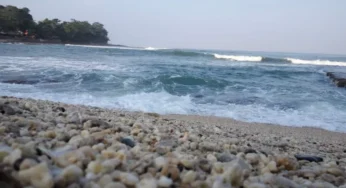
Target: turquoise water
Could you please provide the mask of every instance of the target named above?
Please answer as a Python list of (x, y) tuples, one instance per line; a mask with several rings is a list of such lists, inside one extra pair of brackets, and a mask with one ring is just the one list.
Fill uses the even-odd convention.
[(346, 88), (336, 88), (324, 74), (328, 71), (346, 71), (346, 57), (334, 55), (252, 52), (199, 50), (167, 49), (143, 48), (90, 47), (84, 46), (0, 44), (0, 95), (35, 98), (62, 102), (128, 110), (136, 110), (161, 113), (211, 115), (234, 118), (241, 121), (272, 123), (293, 126), (312, 126), (332, 130), (346, 132)]

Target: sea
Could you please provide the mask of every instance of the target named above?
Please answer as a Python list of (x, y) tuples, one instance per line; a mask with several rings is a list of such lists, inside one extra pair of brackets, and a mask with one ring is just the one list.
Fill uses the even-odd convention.
[(192, 114), (197, 115), (226, 117), (248, 122), (257, 122), (293, 126), (305, 126), (316, 127), (339, 132), (346, 132), (346, 88), (337, 88), (325, 74), (330, 71), (346, 72), (346, 55), (308, 54), (261, 52), (208, 50), (178, 49), (103, 46), (0, 44), (0, 95), (56, 101), (73, 104), (80, 104), (122, 110), (152, 112), (163, 114)]

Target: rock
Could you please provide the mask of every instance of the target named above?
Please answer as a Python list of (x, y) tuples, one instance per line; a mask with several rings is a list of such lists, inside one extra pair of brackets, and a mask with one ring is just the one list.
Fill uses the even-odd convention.
[(213, 188), (231, 188), (232, 186), (231, 187), (230, 183), (224, 181), (222, 177), (219, 176), (215, 178), (217, 179), (213, 182), (212, 187)]
[(83, 126), (85, 128), (99, 127), (104, 129), (112, 127), (108, 124), (108, 123), (101, 120), (91, 119), (93, 120), (89, 120), (84, 123)]
[(204, 171), (204, 172), (209, 173), (210, 173), (212, 165), (211, 164), (208, 160), (204, 159), (202, 159), (198, 161), (198, 167)]
[(260, 183), (252, 183), (248, 185), (247, 188), (266, 188), (268, 187), (264, 184)]
[(301, 186), (298, 185), (298, 184), (291, 180), (287, 178), (280, 176), (272, 176), (272, 177), (268, 183), (271, 185), (278, 187), (296, 188), (300, 188)]
[(346, 87), (346, 73), (342, 72), (327, 72), (326, 75), (331, 78), (333, 82), (334, 82), (336, 86), (341, 87)]
[(164, 167), (167, 163), (167, 160), (163, 157), (157, 157), (156, 159), (155, 157), (154, 164), (157, 169), (163, 168), (163, 165)]
[(202, 149), (200, 150), (209, 151), (217, 151), (219, 150), (219, 146), (215, 143), (209, 142), (204, 141), (204, 142), (199, 143), (198, 148)]
[(67, 117), (68, 123), (76, 124), (80, 124), (82, 123), (81, 116), (79, 112), (72, 112), (74, 113), (70, 113)]
[(15, 115), (16, 113), (16, 111), (8, 104), (1, 104), (0, 102), (0, 113), (6, 115)]
[(191, 171), (189, 171), (185, 174), (183, 175), (182, 180), (183, 183), (187, 183), (188, 184), (194, 182), (196, 178), (196, 174), (197, 175), (195, 171), (189, 170)]
[(171, 187), (171, 186), (173, 183), (172, 179), (169, 178), (165, 176), (160, 176), (159, 180), (158, 181), (158, 186), (161, 187), (167, 188)]
[(267, 165), (268, 168), (270, 172), (275, 172), (279, 169), (277, 169), (277, 165), (275, 161), (270, 161)]
[(80, 181), (79, 180), (83, 175), (83, 171), (78, 166), (74, 165), (70, 165), (63, 169), (61, 173), (60, 173), (58, 178), (59, 180), (59, 185), (63, 187), (64, 187), (72, 183), (76, 182)]
[(257, 153), (257, 151), (253, 149), (249, 148), (244, 151), (245, 154), (252, 153)]
[(311, 162), (323, 162), (323, 158), (315, 156), (309, 155), (302, 155), (298, 154), (294, 156), (296, 157), (295, 158), (298, 160), (305, 160)]
[(113, 182), (112, 178), (111, 176), (107, 174), (108, 175), (104, 175), (99, 179), (98, 184), (100, 187), (104, 187), (109, 184)]
[(237, 156), (227, 153), (223, 153), (217, 156), (217, 161), (222, 162), (229, 162), (235, 159), (236, 157)]
[(178, 167), (172, 164), (168, 164), (170, 165), (166, 165), (162, 168), (161, 173), (161, 175), (165, 176), (172, 179), (174, 181), (178, 179), (180, 175), (180, 172), (178, 168), (176, 168)]
[(177, 139), (171, 138), (165, 138), (156, 143), (156, 152), (162, 155), (163, 155), (173, 150), (173, 146), (174, 148), (177, 144)]
[(86, 172), (90, 172), (94, 174), (98, 174), (102, 172), (103, 171), (103, 167), (101, 163), (97, 161), (91, 161), (88, 165), (86, 171)]
[(31, 185), (38, 188), (52, 188), (54, 185), (53, 179), (49, 169), (46, 163), (39, 163), (41, 164), (35, 166), (28, 169), (22, 170), (18, 172), (18, 177), (22, 184), (29, 185)]
[(12, 150), (13, 149), (5, 145), (1, 144), (0, 145), (0, 163), (4, 160), (6, 156), (8, 156), (11, 152)]
[(245, 157), (250, 163), (251, 164), (257, 164), (259, 162), (260, 156), (259, 158), (258, 154), (254, 153), (249, 153), (245, 155)]
[(145, 178), (143, 179), (138, 183), (136, 187), (139, 188), (157, 188), (157, 184), (155, 179), (153, 178)]
[(125, 188), (127, 187), (123, 184), (118, 182), (112, 182), (108, 184), (103, 188)]
[(138, 177), (135, 175), (131, 173), (122, 173), (120, 179), (121, 177), (121, 182), (128, 186), (132, 186), (136, 185), (139, 181)]
[(207, 160), (211, 161), (212, 162), (216, 162), (217, 160), (217, 158), (212, 154), (208, 154), (207, 156)]
[(309, 187), (316, 188), (336, 188), (333, 184), (326, 182), (315, 182)]
[(191, 160), (182, 159), (181, 161), (180, 159), (180, 162), (183, 166), (184, 167), (187, 169), (191, 169), (195, 167), (194, 166), (195, 163)]
[(78, 150), (71, 150), (73, 151), (68, 151), (64, 152), (53, 159), (56, 161), (57, 166), (62, 167), (64, 167), (63, 168), (68, 166), (74, 164), (80, 167), (84, 166), (83, 165), (83, 162), (86, 158), (83, 152), (82, 152)]
[(6, 163), (12, 165), (18, 160), (22, 157), (22, 151), (18, 149), (16, 149), (13, 151), (3, 159), (4, 163)]
[(3, 170), (5, 169), (0, 169), (0, 187), (3, 188), (21, 188), (24, 186), (20, 185), (20, 182), (10, 175), (12, 174)]
[(238, 187), (242, 186), (244, 179), (246, 176), (250, 171), (250, 166), (243, 161), (243, 160), (238, 158), (238, 159), (233, 160), (228, 167), (224, 167), (225, 169), (223, 174), (222, 175), (222, 176), (226, 182), (228, 182), (233, 186)]
[(31, 167), (35, 166), (40, 162), (36, 159), (28, 158), (21, 158), (17, 160), (14, 164), (14, 169), (17, 170), (23, 170), (31, 168)]
[(120, 160), (116, 159), (110, 159), (106, 160), (102, 162), (103, 170), (104, 172), (111, 173), (115, 169), (121, 164)]
[(342, 170), (342, 169), (334, 167), (330, 168), (329, 169), (328, 167), (327, 172), (335, 176), (344, 176), (345, 177), (346, 176), (345, 171)]
[(295, 159), (285, 156), (277, 156), (276, 159), (277, 167), (282, 168), (284, 168), (286, 170), (293, 170), (297, 169), (299, 165)]
[(122, 143), (132, 148), (133, 147), (135, 146), (135, 142), (130, 138), (121, 138), (120, 142), (121, 140), (121, 144)]
[(189, 145), (190, 149), (192, 150), (196, 150), (198, 146), (199, 145), (195, 142), (191, 142)]

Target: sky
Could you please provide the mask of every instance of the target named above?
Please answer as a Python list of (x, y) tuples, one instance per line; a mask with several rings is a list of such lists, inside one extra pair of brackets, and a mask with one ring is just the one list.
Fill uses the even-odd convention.
[(12, 5), (29, 8), (35, 20), (41, 20), (45, 18), (58, 18), (64, 21), (74, 19), (93, 22), (97, 21), (104, 24), (109, 33), (110, 42), (114, 44), (121, 44), (133, 46), (168, 48), (183, 48), (206, 49), (261, 51), (346, 54), (346, 0), (219, 0), (215, 1), (205, 0), (174, 0), (168, 1), (158, 0), (54, 0), (0, 0), (1, 5)]

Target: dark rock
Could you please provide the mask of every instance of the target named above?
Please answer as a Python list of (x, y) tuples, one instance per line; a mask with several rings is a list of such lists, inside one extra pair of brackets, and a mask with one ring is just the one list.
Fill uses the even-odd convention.
[(34, 160), (38, 163), (40, 163), (40, 162), (37, 158), (31, 157), (22, 157), (18, 159), (14, 162), (13, 167), (16, 171), (19, 171), (20, 170), (20, 166), (21, 164), (24, 160), (30, 158), (28, 159), (33, 159)]
[(92, 120), (89, 120), (84, 123), (84, 127), (86, 128), (97, 127), (103, 128), (107, 128), (111, 127), (108, 123), (101, 120), (94, 119), (90, 119)]
[(123, 138), (119, 141), (122, 141), (120, 142), (130, 147), (134, 147), (135, 146), (135, 142), (130, 138)]
[(252, 153), (257, 153), (257, 151), (253, 149), (249, 148), (250, 149), (246, 149), (244, 152), (245, 154)]
[[(1, 170), (0, 173), (0, 187), (3, 188), (20, 188), (22, 187), (20, 183), (15, 178), (11, 176), (11, 172), (7, 172), (3, 170)], [(1, 167), (0, 167), (0, 168), (4, 169)]]
[(16, 111), (8, 104), (0, 104), (0, 113), (6, 115), (15, 115), (16, 113)]
[(227, 153), (223, 153), (217, 156), (217, 160), (220, 162), (229, 162), (235, 159), (236, 157), (237, 156)]
[(323, 160), (323, 158), (315, 156), (309, 155), (302, 155), (299, 154), (295, 155), (295, 158), (298, 160), (305, 160), (311, 162), (322, 162)]
[(54, 109), (57, 111), (65, 112), (66, 111), (64, 107), (58, 107)]
[(327, 72), (326, 75), (330, 78), (331, 78), (333, 82), (334, 82), (336, 86), (341, 87), (346, 87), (346, 73), (342, 72)]

